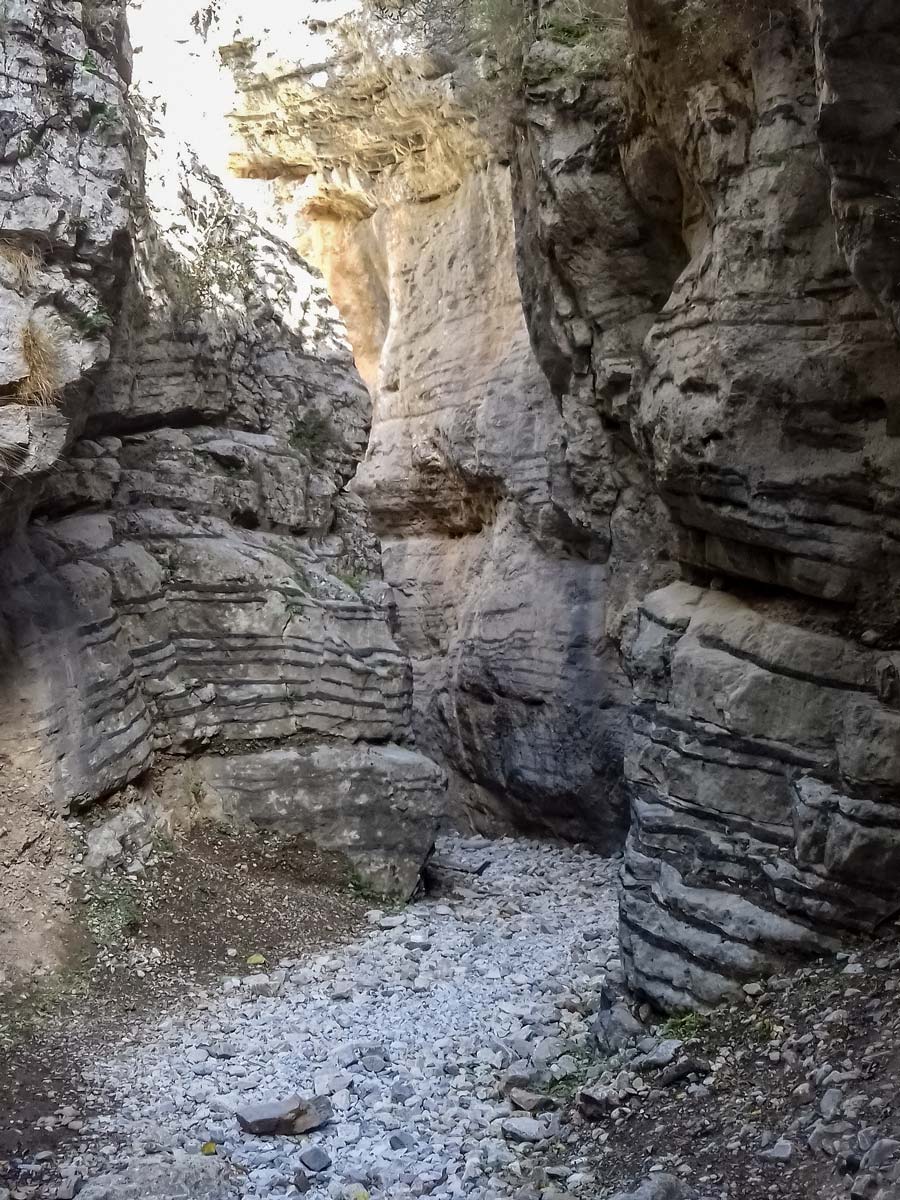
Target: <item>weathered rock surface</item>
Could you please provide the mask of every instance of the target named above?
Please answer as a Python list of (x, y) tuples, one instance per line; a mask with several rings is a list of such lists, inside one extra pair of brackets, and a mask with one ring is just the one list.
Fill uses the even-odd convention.
[[(894, 768), (894, 576), (892, 412), (900, 349), (887, 319), (893, 255), (886, 234), (893, 199), (891, 55), (897, 16), (878, 6), (830, 4), (732, 8), (711, 3), (692, 25), (690, 7), (640, 0), (629, 10), (633, 69), (624, 82), (602, 67), (596, 79), (573, 74), (571, 52), (544, 39), (529, 54), (528, 121), (518, 155), (521, 269), (533, 339), (575, 435), (569, 443), (606, 468), (594, 479), (578, 474), (588, 501), (612, 511), (611, 572), (625, 618), (618, 628), (634, 690), (626, 774), (632, 814), (622, 889), (623, 960), (630, 985), (668, 1008), (712, 1003), (790, 958), (835, 946), (848, 931), (873, 930), (898, 907)], [(643, 591), (632, 563), (656, 561), (663, 546), (687, 583)], [(620, 508), (623, 476), (657, 525), (652, 536)], [(869, 58), (885, 102), (870, 87)]]
[(343, 852), (369, 885), (384, 893), (408, 895), (413, 891), (423, 863), (432, 846), (443, 799), (443, 773), (435, 763), (411, 748), (394, 745), (358, 745), (334, 743), (273, 749), (254, 754), (204, 755), (196, 759), (193, 770), (202, 790), (202, 802), (234, 821), (249, 820), (261, 827), (306, 835), (324, 848)]
[[(177, 217), (130, 219), (125, 202), (141, 171), (129, 124), (114, 115), (128, 72), (119, 9), (95, 6), (85, 28), (60, 5), (54, 19), (71, 27), (62, 74), (49, 28), (12, 14), (23, 62), (50, 64), (70, 107), (37, 138), (12, 140), (6, 165), (30, 199), (9, 218), (16, 236), (51, 238), (51, 252), (35, 267), (8, 256), (7, 455), (5, 634), (15, 666), (3, 699), (4, 739), (58, 809), (97, 800), (168, 756), (214, 810), (262, 821), (309, 821), (330, 847), (352, 822), (355, 860), (405, 888), (434, 821), (436, 771), (412, 749), (412, 733), (449, 767), (458, 815), (617, 846), (631, 821), (622, 885), (623, 969), (632, 987), (666, 1006), (710, 1004), (786, 961), (875, 929), (898, 909), (897, 444), (897, 15), (888, 3), (632, 0), (622, 12), (545, 1), (522, 27), (523, 83), (498, 84), (499, 50), (472, 38), (462, 11), (440, 3), (377, 10), (348, 0), (314, 21), (223, 1), (193, 31), (222, 52), (238, 84), (232, 169), (267, 189), (271, 221), (322, 266), (372, 399), (362, 389), (324, 295), (282, 243), (237, 212), (208, 173), (184, 156)], [(37, 319), (68, 338), (59, 385), (78, 404), (39, 418), (20, 331)], [(52, 213), (24, 146), (46, 138), (79, 169), (63, 171), (67, 204)], [(31, 113), (37, 79), (23, 72), (16, 104)]]
[[(366, 445), (371, 406), (322, 280), (285, 244), (266, 233), (165, 121), (170, 109), (124, 94), (131, 73), (123, 2), (80, 7), (44, 0), (38, 5), (13, 5), (3, 24), (16, 49), (7, 56), (12, 136), (0, 168), (7, 179), (0, 272), (6, 343), (0, 347), (5, 404), (0, 408), (3, 669), (0, 688), (3, 807), (31, 813), (43, 839), (36, 854), (47, 864), (46, 828), (135, 782), (187, 810), (195, 802), (179, 760), (252, 749), (258, 758), (288, 742), (302, 742), (303, 752), (279, 759), (280, 801), (264, 817), (299, 830), (315, 806), (291, 811), (292, 776), (312, 764), (317, 748), (333, 756), (331, 799), (328, 845), (348, 850), (363, 877), (371, 860), (378, 883), (409, 891), (433, 839), (442, 785), (439, 769), (411, 748), (412, 671), (392, 637), (393, 605), (380, 576), (378, 546), (359, 501), (344, 490)], [(365, 802), (338, 803), (338, 775), (356, 780), (366, 774)], [(323, 784), (321, 763), (296, 794)], [(35, 882), (23, 866), (23, 892)]]
[[(240, 173), (271, 180), (291, 237), (314, 249), (348, 322), (349, 334), (373, 395), (373, 432), (353, 490), (365, 500), (382, 541), (384, 572), (397, 597), (400, 640), (414, 660), (416, 726), (420, 741), (450, 767), (459, 808), (481, 824), (498, 820), (612, 847), (621, 843), (626, 815), (621, 783), (627, 685), (607, 636), (608, 528), (596, 529), (573, 488), (559, 406), (531, 348), (516, 271), (510, 178), (485, 127), (467, 108), (473, 63), (459, 34), (435, 8), (434, 24), (391, 23), (386, 34), (372, 14), (358, 19), (368, 41), (362, 59), (344, 34), (321, 32), (290, 72), (281, 71), (285, 34), (259, 33), (251, 15), (241, 14), (242, 39), (224, 51), (236, 68), (241, 104), (235, 122), (241, 142), (231, 161)], [(326, 64), (317, 75), (306, 69), (312, 61)]]
[[(0, 143), (0, 182), (3, 192), (0, 253), (0, 539), (22, 543), (22, 525), (43, 481), (56, 465), (70, 435), (70, 415), (81, 410), (92, 373), (109, 355), (108, 327), (115, 310), (123, 252), (129, 226), (129, 177), (132, 164), (125, 95), (130, 71), (121, 5), (97, 3), (86, 14), (65, 0), (11, 0), (3, 12), (4, 119)], [(47, 967), (64, 952), (58, 913), (66, 898), (65, 882), (48, 865), (65, 853), (67, 838), (54, 807), (51, 780), (34, 733), (40, 710), (19, 702), (19, 675), (8, 667), (16, 649), (14, 632), (0, 614), (0, 830), (0, 862), (5, 882), (0, 916), (0, 983), (18, 960)], [(65, 396), (63, 412), (45, 406)], [(13, 572), (4, 559), (4, 581)], [(65, 679), (66, 663), (57, 664)]]
[[(239, 167), (262, 177), (301, 175), (274, 188), (302, 212), (293, 236), (315, 241), (375, 397), (372, 439), (356, 482), (384, 539), (386, 575), (399, 591), (400, 636), (414, 655), (418, 730), (452, 767), (463, 804), (523, 824), (612, 843), (622, 810), (620, 762), (632, 815), (622, 894), (623, 961), (630, 985), (666, 1006), (708, 1004), (793, 957), (836, 945), (847, 932), (874, 930), (898, 905), (894, 750), (897, 695), (894, 406), (900, 354), (896, 333), (896, 14), (886, 5), (633, 1), (619, 17), (542, 3), (531, 27), (509, 192), (507, 154), (478, 124), (488, 150), (461, 145), (459, 105), (474, 113), (471, 46), (430, 7), (420, 48), (445, 52), (438, 71), (409, 55), (402, 18), (389, 45), (374, 32), (368, 51), (409, 101), (437, 147), (429, 191), (429, 137), (409, 161), (399, 152), (401, 117), (357, 90), (353, 119), (384, 158), (361, 162), (353, 139), (315, 119), (356, 69), (324, 30), (330, 80), (292, 75), (279, 85), (273, 51), (240, 49)], [(511, 266), (509, 201), (515, 211), (518, 287)]]

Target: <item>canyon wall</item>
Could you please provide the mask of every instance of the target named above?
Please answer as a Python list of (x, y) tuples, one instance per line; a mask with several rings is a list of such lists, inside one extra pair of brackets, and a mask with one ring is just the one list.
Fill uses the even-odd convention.
[(0, 252), (3, 322), (3, 402), (0, 406), (3, 667), (0, 692), (0, 846), (6, 888), (0, 916), (0, 979), (63, 958), (72, 926), (75, 815), (90, 829), (127, 803), (146, 828), (120, 864), (139, 871), (152, 848), (149, 827), (159, 819), (229, 819), (300, 833), (345, 855), (371, 886), (409, 894), (433, 840), (445, 782), (439, 767), (413, 748), (410, 663), (393, 639), (393, 605), (380, 577), (379, 547), (360, 502), (344, 490), (369, 436), (370, 399), (356, 372), (341, 323), (319, 277), (239, 205), (191, 149), (161, 128), (162, 113), (129, 87), (131, 64), (123, 5), (44, 0), (10, 6), (4, 32), (7, 96), (2, 167), (6, 196)]
[(547, 2), (523, 12), (521, 81), (436, 5), (409, 18), (348, 5), (316, 22), (317, 49), (284, 62), (286, 41), (258, 32), (229, 47), (239, 83), (237, 170), (269, 181), (288, 236), (314, 249), (343, 312), (373, 397), (373, 434), (356, 482), (383, 540), (385, 574), (398, 594), (399, 636), (415, 662), (417, 730), (450, 769), (457, 801), (475, 822), (493, 819), (613, 846), (630, 812), (621, 901), (622, 954), (631, 988), (667, 1007), (710, 1004), (790, 961), (874, 929), (897, 913), (900, 854), (896, 580), (897, 228), (896, 16), (887, 4), (633, 0), (624, 7)]
[[(630, 986), (668, 1007), (712, 1003), (791, 957), (836, 947), (847, 934), (872, 930), (898, 911), (898, 726), (895, 706), (897, 453), (893, 419), (900, 348), (889, 322), (890, 264), (890, 221), (894, 180), (890, 91), (898, 20), (883, 5), (708, 5), (695, 23), (691, 5), (635, 0), (630, 6), (628, 79), (575, 86), (567, 55), (534, 49), (520, 172), (527, 213), (545, 247), (531, 311), (540, 335), (574, 371), (588, 357), (601, 424), (620, 444), (615, 464), (630, 463), (634, 445), (653, 495), (664, 502), (670, 551), (682, 581), (641, 597), (621, 645), (634, 691), (626, 769), (632, 813), (622, 884), (621, 935)], [(642, 306), (636, 371), (618, 388), (617, 309)], [(569, 215), (574, 209), (592, 221), (587, 239), (603, 271), (587, 274)], [(876, 41), (882, 77), (873, 93), (869, 52)], [(574, 412), (574, 437), (586, 422)]]
[[(376, 886), (408, 893), (434, 837), (447, 769), (454, 819), (486, 830), (511, 828), (625, 850), (621, 884), (622, 959), (631, 989), (668, 1008), (711, 1004), (791, 961), (874, 931), (900, 910), (900, 624), (898, 620), (898, 56), (900, 20), (886, 0), (543, 0), (496, 26), (496, 5), (318, 0), (310, 10), (221, 0), (192, 12), (130, 4), (140, 87), (134, 87), (124, 4), (10, 0), (3, 24), (7, 94), (0, 165), (7, 197), (0, 231), (2, 551), (0, 716), (0, 855), (10, 895), (0, 915), (0, 961), (30, 963), (60, 958), (72, 907), (67, 862), (79, 821), (94, 831), (113, 814), (250, 821), (308, 835), (347, 854)], [(123, 865), (142, 870), (148, 842), (120, 847)], [(234, 138), (223, 184), (226, 110)]]
[[(302, 44), (301, 32), (260, 26), (241, 13), (242, 38), (222, 51), (234, 68), (240, 92), (232, 170), (272, 181), (274, 207), (287, 233), (319, 262), (347, 321), (349, 334), (373, 397), (373, 432), (352, 488), (365, 502), (382, 543), (384, 575), (397, 600), (400, 638), (414, 664), (416, 729), (421, 742), (449, 768), (456, 815), (486, 829), (509, 827), (583, 840), (603, 850), (621, 846), (626, 820), (622, 770), (628, 692), (607, 610), (623, 600), (610, 569), (609, 510), (575, 486), (559, 403), (531, 345), (516, 270), (512, 183), (490, 123), (476, 118), (468, 106), (478, 83), (461, 34), (443, 12), (406, 22), (344, 7), (329, 26), (324, 13), (300, 61), (285, 65), (283, 48)], [(595, 446), (585, 450), (586, 473), (597, 467)], [(653, 581), (655, 568), (640, 563), (638, 574)]]

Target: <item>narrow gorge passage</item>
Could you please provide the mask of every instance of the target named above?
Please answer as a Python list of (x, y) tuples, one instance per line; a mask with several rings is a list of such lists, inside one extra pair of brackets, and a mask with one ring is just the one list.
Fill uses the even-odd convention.
[(795, 1200), (900, 1200), (900, 1), (870, 0), (0, 0), (0, 1200)]
[[(371, 931), (348, 947), (235, 975), (201, 1007), (187, 1007), (141, 1033), (88, 1072), (86, 1083), (99, 1114), (88, 1123), (84, 1152), (62, 1167), (62, 1178), (95, 1177), (79, 1194), (86, 1200), (167, 1197), (292, 1196), (401, 1199), (414, 1196), (499, 1198), (516, 1194), (524, 1174), (543, 1164), (576, 1196), (591, 1196), (592, 1177), (565, 1148), (566, 1131), (555, 1112), (561, 1091), (586, 1075), (590, 1043), (588, 1020), (609, 972), (617, 975), (615, 862), (576, 850), (516, 841), (453, 838), (439, 844), (440, 860), (484, 873), (446, 872), (461, 879), (445, 898), (426, 899), (403, 910), (370, 910)], [(331, 1119), (319, 1130), (302, 1137), (259, 1136), (241, 1131), (234, 1114), (297, 1094), (330, 1098)], [(527, 1111), (527, 1092), (544, 1093), (536, 1112)], [(524, 1109), (506, 1095), (517, 1084)]]

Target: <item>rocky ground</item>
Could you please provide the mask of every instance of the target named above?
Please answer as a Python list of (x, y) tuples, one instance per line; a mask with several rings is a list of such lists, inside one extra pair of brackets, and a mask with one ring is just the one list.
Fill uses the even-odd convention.
[(0, 1000), (0, 1183), (20, 1180), (19, 1167), (79, 1136), (95, 1100), (81, 1072), (127, 1030), (141, 1030), (155, 1014), (171, 1011), (174, 1006), (201, 1003), (223, 975), (245, 966), (247, 957), (310, 953), (348, 939), (363, 923), (367, 904), (346, 885), (346, 864), (337, 856), (323, 854), (297, 838), (239, 835), (205, 826), (184, 840), (157, 839), (145, 848), (152, 853), (139, 871), (112, 870), (97, 880), (76, 863), (71, 868), (73, 885), (68, 900), (79, 912), (65, 970), (31, 985), (3, 990)]
[[(534, 1160), (578, 1187), (577, 1166), (551, 1167), (562, 1127), (556, 1101), (533, 1098), (533, 1083), (562, 1094), (581, 1075), (590, 1046), (589, 1016), (596, 1008), (610, 959), (615, 956), (615, 863), (575, 850), (506, 841), (479, 841), (447, 844), (440, 852), (468, 871), (444, 870), (443, 877), (458, 880), (450, 895), (431, 897), (402, 911), (369, 910), (367, 934), (349, 946), (318, 955), (266, 961), (226, 979), (219, 993), (192, 1003), (125, 1042), (87, 1073), (97, 1115), (88, 1122), (80, 1153), (38, 1164), (32, 1179), (42, 1195), (68, 1196), (85, 1177), (84, 1197), (147, 1195), (150, 1177), (161, 1179), (152, 1195), (215, 1195), (344, 1197), (507, 1196), (519, 1190)], [(235, 1118), (265, 1101), (282, 1102), (297, 1094), (320, 1097), (317, 1110), (327, 1124), (302, 1136), (271, 1136), (243, 1132)], [(14, 1194), (28, 1194), (28, 1171)]]
[(629, 1031), (624, 1013), (602, 1021), (608, 1032), (598, 1031), (607, 1051), (619, 1043), (598, 1080), (581, 1093), (578, 1144), (595, 1166), (599, 1194), (607, 1196), (626, 1181), (662, 1172), (683, 1182), (657, 1194), (661, 1200), (693, 1200), (697, 1196), (747, 1200), (770, 1198), (825, 1200), (849, 1195), (855, 1200), (900, 1200), (900, 1113), (897, 1106), (900, 1063), (900, 945), (894, 925), (881, 941), (777, 979), (747, 985), (745, 1004), (677, 1018), (648, 1032)]
[(80, 1126), (77, 1145), (21, 1149), (10, 1157), (10, 1197), (97, 1200), (218, 1200), (255, 1196), (347, 1200), (469, 1196), (484, 1200), (591, 1200), (612, 1196), (648, 1200), (899, 1200), (900, 1120), (895, 1116), (900, 1023), (897, 989), (900, 947), (894, 926), (879, 943), (746, 989), (739, 1005), (654, 1023), (646, 1009), (631, 1010), (622, 1003), (614, 922), (616, 862), (571, 849), (521, 842), (452, 839), (440, 845), (432, 893), (405, 909), (369, 908), (355, 941), (338, 944), (351, 925), (335, 926), (328, 950), (276, 954), (268, 943), (237, 962), (220, 986), (193, 989), (162, 1018), (138, 1025), (86, 1067), (80, 1098), (58, 1106), (52, 1122)]

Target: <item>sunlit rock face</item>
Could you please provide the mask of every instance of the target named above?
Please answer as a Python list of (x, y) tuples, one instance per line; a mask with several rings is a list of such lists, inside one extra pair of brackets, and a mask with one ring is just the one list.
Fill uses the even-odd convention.
[[(156, 6), (42, 2), (9, 5), (4, 18), (6, 76), (11, 88), (2, 171), (8, 197), (0, 239), (0, 433), (3, 665), (0, 680), (0, 813), (18, 832), (2, 849), (9, 885), (0, 918), (0, 977), (63, 954), (67, 901), (59, 858), (67, 842), (62, 820), (75, 811), (102, 820), (99, 802), (127, 791), (148, 809), (177, 809), (186, 821), (211, 813), (306, 833), (346, 855), (375, 888), (408, 894), (432, 843), (445, 783), (440, 769), (412, 747), (412, 669), (393, 637), (393, 604), (381, 579), (379, 546), (359, 499), (345, 490), (366, 447), (372, 404), (352, 360), (344, 328), (319, 275), (243, 207), (218, 176), (227, 145), (225, 75), (181, 4), (169, 6), (189, 36), (179, 40)], [(36, 894), (47, 936), (31, 936), (17, 912), (26, 893)], [(246, 763), (240, 804), (217, 785), (232, 758)], [(268, 753), (275, 755), (283, 802), (266, 810), (253, 793), (269, 789)], [(347, 790), (371, 766), (365, 789)], [(134, 80), (126, 17), (135, 43)]]
[(477, 117), (480, 81), (457, 7), (454, 20), (437, 6), (417, 22), (385, 21), (357, 5), (316, 10), (303, 43), (241, 17), (241, 36), (223, 50), (239, 87), (232, 169), (271, 182), (273, 199), (291, 236), (321, 264), (374, 400), (369, 449), (354, 482), (382, 541), (384, 573), (396, 596), (400, 641), (414, 659), (416, 725), (421, 742), (450, 767), (458, 813), (483, 826), (500, 825), (561, 834), (608, 848), (620, 844), (625, 820), (622, 779), (626, 684), (608, 628), (609, 514), (595, 516), (573, 485), (560, 406), (532, 347), (517, 276), (511, 177), (498, 123)]

